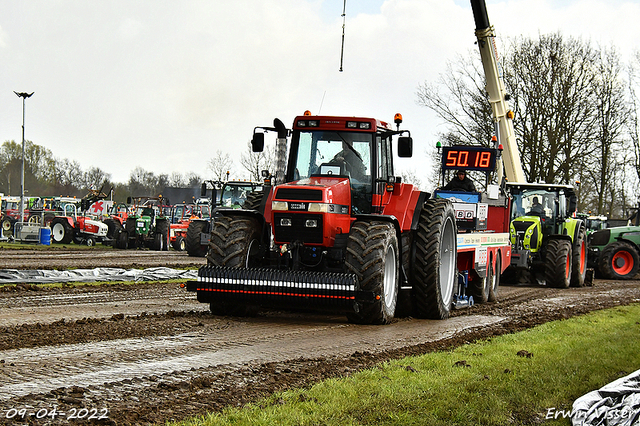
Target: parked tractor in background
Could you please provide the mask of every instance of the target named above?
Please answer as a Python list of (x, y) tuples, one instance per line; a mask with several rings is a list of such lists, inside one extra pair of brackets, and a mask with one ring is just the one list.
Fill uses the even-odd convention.
[(237, 209), (242, 208), (255, 208), (256, 198), (256, 193), (261, 192), (262, 186), (258, 183), (247, 181), (206, 181), (202, 186), (201, 197), (206, 198), (209, 185), (211, 192), (211, 204), (214, 210), (206, 217), (198, 218), (194, 218), (189, 222), (186, 233), (185, 240), (186, 249), (189, 256), (200, 257), (204, 257), (208, 250), (210, 235), (215, 214), (215, 209), (221, 207)]
[(170, 241), (171, 245), (175, 250), (182, 251), (187, 250), (187, 240), (188, 230), (193, 220), (198, 220), (209, 221), (211, 214), (211, 200), (207, 198), (200, 198), (192, 204), (177, 204), (172, 207), (170, 231)]
[(108, 227), (107, 237), (115, 247), (117, 237), (124, 228), (128, 217), (131, 210), (130, 206), (124, 203), (118, 203), (113, 205), (109, 211), (108, 216), (103, 221)]
[(633, 279), (638, 273), (640, 269), (640, 205), (634, 217), (634, 223), (627, 226), (621, 226), (602, 229), (592, 232), (589, 236), (589, 265), (594, 268), (599, 277), (610, 279)]
[(90, 206), (96, 201), (106, 198), (107, 195), (99, 191), (91, 190), (88, 194), (80, 200), (80, 210), (76, 204), (70, 203), (64, 204), (64, 214), (54, 217), (50, 223), (52, 240), (55, 243), (60, 243), (67, 244), (73, 242), (93, 246), (97, 242), (101, 242), (105, 240), (107, 235), (108, 227), (103, 223), (90, 217), (86, 213)]
[(510, 183), (506, 184), (514, 198), (512, 205), (511, 240), (512, 250), (510, 278), (517, 281), (536, 282), (546, 282), (547, 287), (566, 288), (570, 286), (581, 287), (585, 285), (587, 265), (587, 244), (586, 227), (583, 220), (573, 217), (577, 206), (577, 197), (573, 186), (569, 185)]
[[(169, 237), (170, 219), (164, 215), (164, 206), (162, 198), (156, 198), (146, 197), (144, 203), (140, 204), (141, 198), (137, 199), (136, 207), (132, 208), (126, 220), (124, 229), (116, 230), (115, 241), (115, 247), (120, 249), (133, 248), (143, 248), (147, 247), (153, 250), (160, 251), (165, 251), (169, 249)], [(127, 204), (132, 205), (132, 199), (128, 198)]]

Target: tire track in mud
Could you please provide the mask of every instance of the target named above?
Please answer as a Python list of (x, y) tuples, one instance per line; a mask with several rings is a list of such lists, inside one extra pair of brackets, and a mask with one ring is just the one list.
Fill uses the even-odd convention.
[[(400, 345), (414, 345), (447, 338), (466, 329), (490, 325), (502, 321), (503, 317), (467, 316), (444, 321), (403, 321), (384, 327), (362, 327), (339, 322), (298, 324), (274, 324), (270, 322), (246, 322), (227, 329), (141, 339), (121, 339), (77, 345), (66, 345), (56, 348), (46, 347), (5, 351), (1, 354), (5, 364), (0, 377), (0, 401), (35, 393), (47, 393), (60, 387), (89, 386), (99, 387), (107, 383), (138, 378), (140, 385), (147, 376), (189, 372), (194, 366), (208, 368), (223, 365), (240, 365), (247, 363), (279, 362), (304, 357), (346, 356), (357, 351), (379, 352), (396, 348)], [(187, 374), (191, 378), (196, 376)]]
[[(318, 380), (350, 373), (388, 359), (445, 349), (473, 340), (516, 331), (551, 320), (563, 318), (597, 309), (640, 301), (638, 282), (597, 281), (596, 287), (560, 290), (541, 287), (504, 286), (499, 289), (498, 302), (453, 312), (449, 321), (400, 319), (387, 326), (358, 326), (346, 323), (345, 317), (313, 314), (270, 312), (256, 318), (216, 317), (205, 312), (208, 306), (195, 302), (195, 296), (173, 286), (145, 284), (131, 287), (65, 289), (46, 294), (26, 292), (0, 294), (0, 316), (4, 310), (29, 309), (44, 323), (68, 319), (55, 327), (84, 333), (96, 324), (72, 320), (88, 317), (93, 310), (100, 308), (94, 315), (103, 322), (100, 332), (88, 342), (34, 346), (0, 351), (0, 411), (10, 407), (50, 407), (57, 405), (64, 409), (84, 407), (109, 408), (110, 417), (106, 424), (131, 425), (160, 423), (244, 403), (292, 386), (306, 386)], [(16, 333), (35, 334), (39, 332), (22, 319), (15, 318)], [(162, 315), (133, 317), (109, 321), (111, 315), (137, 315), (157, 308)], [(147, 335), (135, 334), (142, 324), (157, 331)], [(177, 316), (166, 313), (172, 307), (178, 311)], [(180, 322), (185, 326), (179, 327), (170, 321)], [(46, 310), (48, 314), (46, 321), (41, 318)], [(56, 421), (47, 424), (66, 424)]]

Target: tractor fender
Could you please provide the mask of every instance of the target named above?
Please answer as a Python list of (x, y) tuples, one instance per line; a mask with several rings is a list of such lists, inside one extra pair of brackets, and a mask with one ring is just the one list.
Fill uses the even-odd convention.
[(73, 229), (75, 229), (76, 228), (74, 219), (72, 217), (66, 216), (57, 216), (60, 217), (62, 219), (66, 220)]
[(575, 241), (581, 228), (585, 226), (581, 219), (576, 219), (572, 218), (565, 221), (565, 226), (564, 233), (570, 236), (572, 243)]

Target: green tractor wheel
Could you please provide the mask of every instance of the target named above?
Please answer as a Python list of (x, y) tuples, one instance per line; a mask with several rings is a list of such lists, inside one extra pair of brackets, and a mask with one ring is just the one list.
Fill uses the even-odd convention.
[(630, 243), (623, 241), (617, 241), (606, 246), (599, 259), (598, 268), (604, 278), (613, 279), (633, 279), (638, 272), (640, 267), (640, 257), (636, 249)]

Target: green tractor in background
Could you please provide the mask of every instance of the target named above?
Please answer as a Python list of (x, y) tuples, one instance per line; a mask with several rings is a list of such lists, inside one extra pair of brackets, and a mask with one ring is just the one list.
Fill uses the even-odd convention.
[(595, 231), (589, 235), (589, 263), (591, 267), (595, 268), (596, 272), (599, 277), (610, 279), (632, 279), (638, 274), (640, 267), (640, 213), (640, 208), (635, 214), (635, 221), (633, 225), (607, 228)]
[[(160, 251), (165, 251), (169, 250), (169, 241), (170, 219), (163, 214), (162, 207), (156, 203), (150, 202), (152, 200), (147, 200), (143, 205), (137, 206), (127, 218), (124, 229), (119, 229), (114, 237), (115, 241), (115, 247), (123, 249), (130, 248), (142, 248), (147, 247), (153, 250)], [(131, 204), (130, 199), (127, 204)]]
[(585, 285), (587, 270), (587, 241), (586, 226), (583, 220), (573, 217), (577, 207), (577, 197), (573, 186), (569, 185), (514, 183), (506, 183), (513, 198), (511, 215), (510, 236), (512, 247), (510, 268), (506, 271), (505, 281), (528, 281), (534, 283), (545, 282), (548, 287), (565, 288), (570, 286), (581, 287)]

